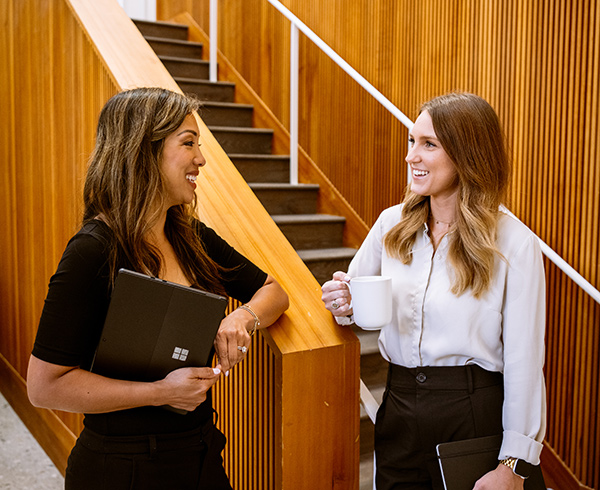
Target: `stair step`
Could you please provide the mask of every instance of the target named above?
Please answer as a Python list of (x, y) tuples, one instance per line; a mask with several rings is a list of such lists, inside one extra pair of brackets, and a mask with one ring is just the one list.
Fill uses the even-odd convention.
[(384, 387), (387, 380), (388, 366), (387, 361), (383, 358), (379, 352), (371, 354), (361, 354), (360, 362), (361, 370), (361, 378), (367, 387), (371, 390), (378, 387)]
[(273, 215), (272, 218), (295, 249), (334, 248), (342, 246), (342, 238), (345, 221), (344, 217), (319, 214), (307, 214), (303, 215)]
[(174, 40), (151, 36), (145, 36), (146, 41), (147, 41), (158, 56), (168, 56), (184, 58), (201, 59), (203, 50), (203, 44), (194, 42), (178, 40)]
[(251, 128), (236, 128), (220, 126), (210, 126), (209, 128), (226, 153), (270, 154), (271, 152), (273, 133), (273, 129)]
[[(361, 457), (370, 455), (371, 459), (372, 457), (374, 449), (374, 425), (361, 403), (360, 412), (360, 451)], [(382, 400), (385, 387), (378, 387), (370, 389), (370, 390), (378, 403), (380, 404)]]
[(373, 479), (374, 477), (374, 464), (373, 453), (365, 454), (360, 456), (359, 477), (359, 490), (372, 490), (375, 488)]
[(290, 178), (290, 161), (289, 156), (281, 155), (263, 155), (241, 154), (228, 154), (231, 160), (247, 182), (252, 183), (254, 182), (273, 183), (277, 182), (282, 183), (289, 182)]
[[(342, 247), (337, 248), (298, 250), (297, 252), (317, 280), (321, 285), (332, 278), (332, 274), (339, 270), (347, 270), (349, 264), (356, 253), (357, 249)], [(362, 343), (361, 345), (361, 353), (362, 351)]]
[(186, 78), (174, 77), (174, 79), (184, 93), (191, 93), (197, 95), (202, 101), (225, 102), (233, 102), (234, 100), (235, 84), (228, 82), (212, 82), (205, 80)]
[(137, 20), (132, 20), (145, 38), (147, 36), (151, 37), (164, 38), (182, 40), (188, 40), (188, 26), (164, 21), (153, 21)]
[(353, 331), (357, 336), (360, 342), (361, 346), (361, 355), (373, 355), (375, 354), (380, 355), (378, 341), (380, 330), (364, 330), (356, 326), (352, 326)]
[(174, 77), (209, 80), (209, 62), (204, 60), (172, 56), (159, 56), (159, 58), (170, 74)]
[(266, 209), (272, 215), (309, 214), (313, 214), (317, 212), (317, 202), (319, 186), (314, 184), (297, 184), (275, 183), (252, 183), (250, 187)]
[(206, 101), (201, 108), (201, 116), (203, 120), (208, 126), (225, 127), (252, 127), (253, 121), (253, 106), (246, 104), (240, 104), (228, 102), (220, 102)]

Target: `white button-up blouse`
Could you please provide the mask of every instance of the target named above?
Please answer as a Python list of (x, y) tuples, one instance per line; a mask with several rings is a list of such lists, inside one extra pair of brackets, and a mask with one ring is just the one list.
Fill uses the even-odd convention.
[(383, 245), (383, 236), (401, 220), (402, 205), (397, 205), (382, 212), (349, 267), (348, 274), (352, 277), (367, 275), (384, 275), (392, 277), (394, 312), (392, 322), (380, 329), (379, 346), (383, 357), (389, 362), (406, 367), (429, 366), (457, 366), (476, 364), (489, 371), (504, 373), (505, 393), (503, 412), (504, 436), (499, 458), (516, 457), (538, 465), (545, 431), (546, 417), (545, 383), (543, 375), (545, 319), (545, 277), (541, 252), (537, 238), (524, 224), (501, 212), (498, 224), (497, 245), (505, 260), (497, 257), (491, 288), (478, 300), (468, 291), (459, 296), (452, 293), (452, 270), (447, 258), (449, 235), (443, 238), (435, 253), (425, 223), (414, 244), (412, 262), (406, 266), (399, 260), (388, 256)]

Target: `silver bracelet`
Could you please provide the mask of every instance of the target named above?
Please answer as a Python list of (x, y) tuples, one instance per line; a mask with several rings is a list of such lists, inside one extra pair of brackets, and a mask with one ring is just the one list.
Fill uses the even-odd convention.
[(242, 309), (250, 313), (254, 318), (254, 326), (252, 330), (248, 332), (250, 336), (252, 336), (260, 325), (260, 321), (259, 318), (250, 306), (249, 304), (242, 304), (244, 305), (240, 305), (237, 309)]

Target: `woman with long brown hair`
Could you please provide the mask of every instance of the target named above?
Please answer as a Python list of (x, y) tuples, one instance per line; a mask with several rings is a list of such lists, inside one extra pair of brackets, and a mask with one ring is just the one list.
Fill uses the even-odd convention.
[[(28, 393), (33, 405), (85, 414), (83, 430), (69, 458), (65, 481), (66, 489), (164, 489), (231, 488), (222, 465), (221, 452), (226, 439), (214, 426), (210, 387), (246, 356), (253, 330), (271, 325), (288, 307), (288, 298), (276, 280), (237, 252), (195, 216), (196, 180), (206, 162), (199, 147), (199, 129), (194, 116), (200, 105), (196, 99), (159, 88), (142, 88), (121, 92), (108, 101), (100, 114), (95, 148), (91, 156), (84, 188), (84, 208), (82, 228), (69, 242), (49, 286), (28, 371)], [(173, 282), (231, 296), (246, 304), (223, 318), (214, 344), (219, 363), (214, 370), (209, 367), (183, 367), (154, 382), (136, 382), (106, 378), (89, 371), (108, 309), (115, 278), (121, 267)], [(184, 415), (161, 408), (166, 405), (190, 412)]]
[(408, 163), (412, 177), (403, 203), (383, 211), (346, 272), (338, 272), (322, 287), (324, 304), (340, 324), (353, 324), (351, 295), (348, 284), (352, 277), (375, 275), (392, 276), (393, 314), (391, 323), (380, 328), (379, 344), (382, 355), (389, 363), (388, 381), (375, 425), (376, 489), (444, 489), (436, 454), (436, 444), (493, 435), (502, 435), (498, 467), (483, 476), (474, 488), (523, 489), (523, 480), (539, 461), (545, 429), (545, 387), (543, 375), (545, 316), (545, 279), (540, 246), (534, 234), (502, 209), (510, 176), (510, 166), (498, 117), (488, 102), (470, 93), (451, 93), (425, 102), (409, 135)]

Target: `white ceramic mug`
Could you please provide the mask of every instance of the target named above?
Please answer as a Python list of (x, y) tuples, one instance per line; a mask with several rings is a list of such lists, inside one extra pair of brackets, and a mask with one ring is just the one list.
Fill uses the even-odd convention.
[(391, 277), (385, 276), (359, 276), (351, 279), (350, 284), (350, 290), (352, 297), (352, 304), (354, 320), (355, 324), (364, 329), (378, 329), (391, 322), (392, 318), (392, 281)]

